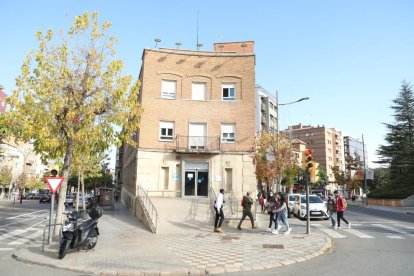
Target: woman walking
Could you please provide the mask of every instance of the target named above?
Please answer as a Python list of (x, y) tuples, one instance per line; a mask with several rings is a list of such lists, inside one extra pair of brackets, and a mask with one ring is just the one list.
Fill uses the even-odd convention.
[(278, 234), (281, 227), (280, 224), (281, 220), (285, 225), (286, 226), (286, 230), (285, 234), (290, 234), (292, 228), (289, 226), (287, 214), (288, 210), (288, 203), (286, 195), (279, 193), (278, 196), (280, 200), (280, 204), (281, 204), (279, 208), (275, 210), (277, 216), (275, 226), (275, 230), (272, 231), (273, 234)]

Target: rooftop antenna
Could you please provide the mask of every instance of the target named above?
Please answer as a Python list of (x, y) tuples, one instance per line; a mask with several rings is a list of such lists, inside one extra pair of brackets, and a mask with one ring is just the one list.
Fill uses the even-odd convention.
[(160, 44), (161, 40), (160, 38), (155, 38), (154, 41), (155, 41), (155, 45), (154, 48), (156, 48), (159, 42)]
[(179, 48), (179, 47), (183, 44), (179, 41), (178, 40), (175, 44), (177, 47), (177, 51)]
[(197, 50), (203, 46), (203, 44), (199, 42), (199, 36), (198, 38), (199, 34), (199, 10), (197, 10), (197, 36), (196, 41), (197, 39), (196, 44)]

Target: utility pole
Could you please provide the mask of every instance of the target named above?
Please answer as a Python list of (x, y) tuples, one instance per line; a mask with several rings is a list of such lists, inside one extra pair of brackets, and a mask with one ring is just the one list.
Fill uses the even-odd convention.
[(363, 154), (363, 158), (364, 174), (364, 184), (365, 194), (366, 206), (368, 206), (368, 200), (367, 193), (368, 195), (367, 184), (366, 167), (365, 149), (364, 138), (363, 133), (362, 135), (362, 140)]
[[(279, 137), (280, 133), (279, 128), (279, 107), (283, 105), (288, 105), (306, 100), (309, 100), (309, 97), (305, 97), (298, 99), (298, 100), (286, 103), (279, 103), (278, 92), (276, 89), (276, 108), (277, 114), (276, 135), (277, 135), (276, 139), (277, 145), (276, 144), (277, 150), (277, 157), (276, 162), (278, 162), (277, 170), (277, 179), (276, 190), (278, 193), (280, 188), (281, 182), (281, 172), (282, 174), (279, 164), (280, 166), (279, 157)], [(288, 134), (291, 135), (291, 134), (292, 133)]]

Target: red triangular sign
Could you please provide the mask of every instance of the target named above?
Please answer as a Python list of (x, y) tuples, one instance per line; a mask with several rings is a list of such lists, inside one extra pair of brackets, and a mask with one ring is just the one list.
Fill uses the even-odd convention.
[(57, 190), (60, 186), (64, 179), (63, 177), (46, 177), (45, 179), (47, 183), (50, 190), (51, 190), (52, 194), (55, 194)]

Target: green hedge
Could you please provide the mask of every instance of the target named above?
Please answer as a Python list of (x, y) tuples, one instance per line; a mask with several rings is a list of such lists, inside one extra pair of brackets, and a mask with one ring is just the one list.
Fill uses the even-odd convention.
[(368, 194), (368, 198), (392, 199), (404, 199), (414, 194), (414, 184), (413, 186), (403, 187), (393, 187), (388, 186), (382, 187), (373, 191)]

